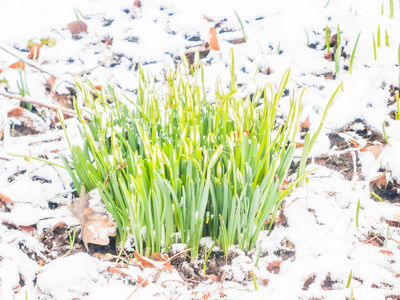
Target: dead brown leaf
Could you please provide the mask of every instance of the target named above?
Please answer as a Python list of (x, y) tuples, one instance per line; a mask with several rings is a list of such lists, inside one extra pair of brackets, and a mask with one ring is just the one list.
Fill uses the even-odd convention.
[(210, 49), (218, 51), (220, 50), (217, 37), (216, 29), (213, 26), (209, 31), (209, 43)]
[(231, 40), (227, 41), (232, 44), (240, 44), (245, 42), (245, 41), (244, 37), (240, 37), (242, 38), (238, 38)]
[(52, 76), (50, 76), (47, 80), (45, 85), (46, 91), (49, 91), (47, 92), (52, 93), (54, 89), (54, 86), (56, 81), (56, 77)]
[(140, 276), (138, 274), (138, 280), (137, 278), (138, 283), (142, 285), (144, 287), (146, 287), (149, 283), (148, 281), (144, 279)]
[(280, 264), (281, 266), (282, 261), (274, 261), (270, 262), (267, 266), (267, 270), (271, 273), (275, 274), (279, 274), (280, 268)]
[(81, 225), (82, 235), (82, 241), (83, 241), (87, 251), (89, 251), (88, 244), (104, 245), (102, 246), (108, 245), (110, 241), (108, 237), (116, 235), (116, 225), (114, 221), (110, 215), (104, 212), (99, 212), (89, 204), (91, 199), (90, 195), (85, 193), (85, 189), (86, 188), (82, 187), (81, 196), (72, 203), (71, 208), (73, 214), (79, 221)]
[(372, 183), (379, 187), (386, 187), (388, 183), (387, 180), (386, 175), (387, 171), (385, 171), (381, 173), (381, 174), (371, 181), (371, 183)]
[(42, 44), (33, 44), (30, 48), (29, 46), (29, 51), (28, 58), (35, 60), (39, 57), (39, 52), (40, 48), (44, 45)]
[(87, 33), (87, 26), (83, 21), (79, 20), (76, 21), (68, 24), (67, 25), (67, 29), (71, 31), (73, 37), (75, 38), (79, 36), (82, 32)]
[(372, 145), (364, 147), (361, 149), (359, 150), (362, 152), (371, 152), (374, 156), (376, 160), (382, 151), (382, 146), (378, 144), (374, 144), (376, 145)]
[(309, 130), (309, 129), (311, 125), (310, 119), (308, 115), (304, 121), (300, 123), (300, 127), (302, 131), (304, 131)]
[(308, 290), (311, 284), (314, 283), (314, 282), (316, 278), (316, 274), (314, 273), (312, 273), (303, 278), (303, 283), (304, 281), (303, 288), (301, 289), (305, 290)]

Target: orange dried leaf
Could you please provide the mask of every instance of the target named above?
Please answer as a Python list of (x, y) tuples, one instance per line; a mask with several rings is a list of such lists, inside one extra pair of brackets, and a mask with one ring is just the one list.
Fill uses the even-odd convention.
[(353, 147), (357, 148), (361, 145), (357, 144), (359, 143), (352, 139), (349, 140), (350, 142), (353, 146)]
[(208, 290), (206, 293), (205, 291), (201, 299), (208, 299), (210, 296), (211, 294)]
[(218, 50), (220, 50), (217, 37), (216, 30), (213, 26), (209, 31), (209, 45), (212, 50), (220, 51)]
[(48, 91), (48, 92), (52, 92), (53, 91), (56, 80), (56, 77), (52, 76), (50, 76), (47, 80), (45, 86)]
[(281, 266), (282, 261), (274, 261), (270, 262), (267, 266), (267, 270), (271, 273), (275, 274), (279, 274), (280, 268), (280, 264)]
[(16, 226), (21, 230), (25, 232), (30, 233), (31, 233), (35, 231), (35, 227), (32, 225), (24, 226), (26, 225), (18, 225), (20, 226)]
[(130, 276), (130, 275), (120, 270), (118, 269), (120, 268), (113, 266), (109, 266), (111, 267), (108, 267), (107, 271), (113, 274), (119, 274), (123, 276), (124, 277)]
[(295, 142), (296, 149), (297, 148), (302, 148), (304, 146), (304, 142)]
[(142, 256), (135, 250), (134, 249), (134, 254), (136, 257), (141, 263), (143, 267), (147, 267), (154, 268), (156, 267), (154, 263), (154, 262), (147, 258)]
[(309, 129), (311, 125), (309, 116), (308, 115), (304, 121), (300, 123), (300, 128), (303, 130), (307, 130)]
[(20, 69), (25, 70), (25, 63), (21, 61), (17, 61), (19, 62), (14, 63), (9, 66), (9, 68), (14, 69)]
[(35, 60), (36, 59), (39, 57), (39, 52), (40, 48), (44, 45), (42, 44), (32, 44), (34, 45), (30, 47), (29, 50), (28, 58)]
[(392, 251), (388, 250), (385, 250), (384, 249), (380, 250), (381, 253), (387, 255), (393, 255)]
[(146, 287), (149, 283), (148, 281), (144, 279), (140, 276), (138, 274), (138, 276), (137, 280), (139, 284), (140, 284), (144, 287)]
[(63, 222), (59, 222), (55, 224), (55, 226), (54, 224), (52, 228), (53, 230), (57, 228), (57, 227), (64, 226), (67, 224)]
[(217, 282), (218, 281), (218, 277), (214, 274), (209, 274), (211, 275), (206, 275), (204, 276), (208, 279), (211, 279), (212, 281)]
[(3, 202), (14, 203), (14, 201), (12, 201), (9, 197), (4, 194), (0, 193), (0, 200), (5, 201)]

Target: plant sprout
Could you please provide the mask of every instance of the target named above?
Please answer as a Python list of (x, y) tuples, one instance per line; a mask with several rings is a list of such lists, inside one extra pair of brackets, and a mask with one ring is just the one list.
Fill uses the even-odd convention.
[(349, 67), (348, 69), (350, 73), (351, 74), (352, 74), (352, 70), (354, 58), (356, 50), (358, 43), (361, 33), (361, 31), (360, 31), (356, 40), (356, 42), (351, 55), (349, 63)]
[(360, 227), (359, 226), (359, 217), (360, 203), (360, 199), (358, 199), (358, 201), (356, 213), (356, 228)]
[(374, 60), (378, 59), (377, 58), (377, 50), (374, 33), (372, 31), (373, 43), (374, 56)]
[(245, 33), (244, 27), (241, 19), (237, 13), (235, 9), (234, 11), (236, 16), (240, 24), (243, 35), (244, 41), (247, 42), (247, 37)]

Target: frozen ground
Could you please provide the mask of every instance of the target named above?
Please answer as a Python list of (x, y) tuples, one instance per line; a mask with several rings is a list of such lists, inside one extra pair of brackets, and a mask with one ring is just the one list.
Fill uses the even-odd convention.
[[(159, 0), (131, 1), (82, 0), (78, 1), (14, 0), (2, 1), (0, 13), (0, 83), (0, 94), (0, 264), (0, 299), (127, 299), (133, 292), (132, 299), (332, 299), (376, 299), (400, 299), (400, 121), (395, 120), (396, 105), (394, 93), (399, 84), (400, 2), (393, 0), (393, 18), (390, 17), (390, 1), (333, 0), (324, 2), (314, 0), (258, 1), (163, 1)], [(138, 61), (156, 77), (158, 87), (162, 90), (167, 66), (173, 66), (182, 54), (198, 49), (206, 55), (203, 59), (207, 89), (212, 92), (217, 75), (227, 85), (229, 78), (229, 53), (233, 47), (235, 55), (235, 67), (243, 96), (253, 92), (257, 85), (268, 83), (277, 86), (286, 69), (291, 68), (289, 87), (298, 95), (307, 87), (303, 122), (309, 115), (311, 132), (316, 130), (327, 102), (342, 81), (343, 90), (329, 112), (325, 125), (313, 150), (310, 168), (316, 168), (305, 187), (297, 189), (287, 198), (283, 212), (271, 234), (262, 233), (256, 250), (246, 254), (232, 249), (235, 253), (227, 266), (216, 258), (208, 270), (219, 270), (214, 275), (201, 279), (195, 267), (184, 262), (177, 263), (171, 272), (142, 267), (135, 262), (124, 268), (109, 255), (87, 254), (81, 242), (65, 257), (69, 244), (68, 234), (78, 222), (69, 211), (71, 196), (52, 199), (56, 195), (70, 191), (71, 180), (65, 170), (39, 161), (27, 160), (9, 154), (26, 155), (62, 164), (58, 153), (69, 154), (68, 146), (51, 110), (45, 109), (41, 115), (15, 111), (20, 102), (11, 97), (18, 95), (19, 71), (8, 67), (20, 58), (27, 61), (25, 73), (32, 101), (50, 105), (68, 107), (75, 75), (86, 76), (96, 85), (110, 84), (132, 96), (138, 84)], [(339, 72), (335, 75), (335, 63), (326, 56), (325, 29), (327, 25), (335, 35), (339, 26), (344, 55), (340, 59)], [(28, 59), (27, 45), (30, 39), (39, 40), (52, 38), (57, 42), (53, 47), (43, 46), (36, 61)], [(86, 17), (87, 31), (74, 37), (66, 25), (76, 20), (74, 7)], [(220, 51), (205, 49), (210, 27), (216, 27)], [(234, 10), (242, 18), (247, 43), (231, 42), (244, 36)], [(350, 58), (360, 31), (351, 74), (348, 70)], [(75, 118), (66, 120), (73, 136), (77, 131)], [(45, 86), (52, 74), (56, 79), (50, 95)], [(285, 112), (288, 102), (283, 100), (281, 110)], [(261, 247), (261, 257), (256, 267), (257, 253)], [(383, 198), (381, 203), (370, 191)], [(384, 122), (387, 140), (382, 136)], [(252, 272), (258, 285), (256, 292)], [(374, 60), (374, 40), (377, 48)]]

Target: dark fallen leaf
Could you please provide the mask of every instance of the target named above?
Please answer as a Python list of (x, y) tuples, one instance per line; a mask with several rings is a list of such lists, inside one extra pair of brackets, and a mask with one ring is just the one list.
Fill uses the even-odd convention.
[(227, 41), (232, 44), (240, 44), (245, 42), (245, 41), (244, 37), (240, 37), (242, 38), (238, 38), (231, 40)]
[(267, 266), (267, 270), (271, 273), (275, 274), (279, 274), (280, 270), (280, 266), (282, 262), (283, 261), (274, 261), (270, 262)]
[(71, 32), (73, 37), (75, 38), (79, 36), (82, 32), (87, 33), (87, 26), (83, 21), (79, 20), (76, 21), (68, 24), (67, 25), (67, 29)]
[[(104, 246), (110, 243), (109, 236), (116, 236), (116, 225), (111, 215), (105, 211), (105, 205), (99, 195), (94, 196), (97, 198), (92, 199), (91, 195), (85, 193), (84, 186), (81, 192), (81, 196), (74, 201), (71, 206), (71, 210), (73, 214), (79, 221), (81, 225), (82, 235), (82, 240), (88, 252), (89, 250), (88, 245), (89, 243)], [(95, 204), (91, 201), (91, 200), (95, 200)]]

